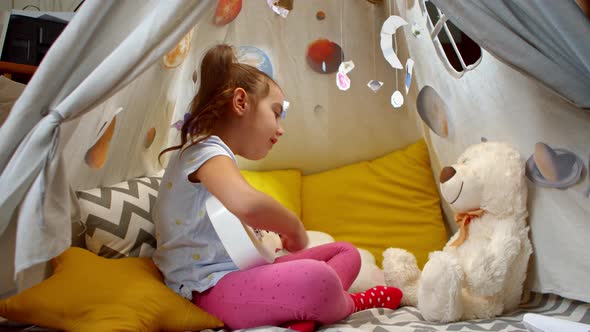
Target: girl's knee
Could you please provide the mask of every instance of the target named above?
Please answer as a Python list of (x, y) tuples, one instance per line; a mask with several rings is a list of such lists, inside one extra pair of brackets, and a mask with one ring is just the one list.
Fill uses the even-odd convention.
[(297, 262), (299, 262), (298, 266), (299, 274), (304, 278), (301, 280), (308, 284), (326, 280), (335, 281), (339, 280), (339, 278), (335, 271), (327, 264), (325, 262), (311, 259), (304, 259)]
[(343, 318), (349, 313), (350, 309), (347, 302), (347, 294), (337, 273), (325, 262), (312, 260), (306, 263), (304, 267), (302, 265), (302, 275), (301, 279), (304, 284), (297, 295), (298, 306), (301, 313), (309, 320), (315, 320), (324, 323), (331, 323)]
[(309, 296), (305, 299), (312, 304), (321, 304), (316, 302), (321, 302), (327, 299), (333, 298), (340, 295), (344, 291), (342, 283), (336, 272), (327, 264), (325, 262), (313, 260), (306, 261), (305, 264), (301, 266), (301, 281), (303, 284), (301, 288), (303, 290), (308, 290)]
[(359, 251), (355, 246), (350, 243), (346, 242), (335, 242), (340, 248), (341, 246), (341, 251), (349, 253), (351, 256), (351, 260), (359, 261), (360, 262), (361, 257)]
[(345, 242), (338, 242), (334, 243), (337, 244), (340, 248), (341, 252), (346, 254), (347, 256), (347, 264), (348, 264), (352, 267), (360, 271), (361, 263), (361, 258), (359, 250), (353, 245), (351, 243)]

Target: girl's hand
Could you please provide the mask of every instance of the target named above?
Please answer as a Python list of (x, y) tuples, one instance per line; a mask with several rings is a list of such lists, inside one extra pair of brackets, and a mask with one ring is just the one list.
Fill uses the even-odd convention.
[(281, 237), (282, 245), (284, 249), (290, 252), (295, 252), (303, 249), (307, 247), (309, 241), (308, 236), (303, 227), (302, 230), (290, 236), (282, 233)]

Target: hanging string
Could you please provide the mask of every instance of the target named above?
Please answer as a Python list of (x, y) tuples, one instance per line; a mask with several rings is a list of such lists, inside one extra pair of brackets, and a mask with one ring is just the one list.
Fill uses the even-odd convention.
[(389, 16), (393, 15), (392, 14), (392, 9), (391, 0), (388, 0), (388, 5), (389, 9), (388, 7), (389, 11)]
[(345, 61), (344, 60), (344, 48), (345, 50), (344, 43), (343, 25), (344, 13), (344, 9), (343, 2), (345, 1), (339, 1), (340, 7), (340, 24), (341, 40), (341, 44), (340, 42), (341, 48), (341, 62)]
[[(393, 35), (394, 41), (393, 39), (394, 45), (394, 51), (397, 57), (398, 52), (397, 47), (397, 34), (395, 34)], [(398, 88), (398, 77), (397, 72), (398, 70), (394, 68), (395, 72), (395, 85), (396, 91)]]
[[(395, 32), (393, 35), (394, 51), (397, 57), (397, 35)], [(398, 90), (398, 79), (397, 70), (398, 69), (394, 68), (395, 78), (395, 89)], [(392, 16), (392, 9), (391, 0), (388, 0), (389, 12), (389, 16)]]
[(372, 6), (372, 32), (373, 52), (373, 59), (374, 79), (377, 79), (376, 62), (376, 55), (375, 34), (375, 29), (376, 19), (375, 10), (376, 6)]

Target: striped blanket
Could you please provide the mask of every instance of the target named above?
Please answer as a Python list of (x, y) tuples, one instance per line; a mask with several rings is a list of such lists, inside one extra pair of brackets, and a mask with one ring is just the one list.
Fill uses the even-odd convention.
[(323, 327), (321, 331), (331, 332), (342, 331), (368, 331), (379, 332), (392, 331), (399, 332), (458, 331), (479, 331), (512, 332), (528, 331), (522, 323), (522, 318), (525, 313), (535, 313), (568, 320), (590, 324), (590, 304), (562, 298), (556, 295), (548, 294), (530, 293), (517, 310), (494, 319), (464, 321), (447, 324), (433, 323), (424, 321), (418, 310), (413, 307), (404, 307), (394, 311), (381, 309), (366, 310), (352, 315), (345, 320), (333, 325)]
[[(494, 319), (486, 319), (465, 321), (445, 324), (429, 322), (425, 321), (417, 309), (413, 307), (403, 307), (397, 310), (379, 309), (366, 310), (353, 314), (346, 319), (335, 324), (320, 327), (319, 331), (326, 332), (356, 332), (361, 331), (384, 332), (420, 332), (443, 331), (455, 331), (459, 332), (472, 331), (517, 332), (528, 332), (521, 320), (525, 313), (535, 313), (582, 323), (590, 324), (590, 304), (578, 301), (566, 299), (552, 294), (529, 293), (517, 310)], [(276, 332), (284, 332), (289, 330), (276, 327), (261, 327), (242, 331), (255, 332), (269, 331)]]
[[(528, 331), (522, 323), (522, 316), (527, 313), (535, 313), (582, 323), (590, 324), (590, 304), (578, 301), (566, 299), (556, 295), (548, 294), (530, 293), (517, 310), (494, 319), (484, 320), (474, 320), (458, 322), (447, 324), (433, 323), (425, 321), (417, 309), (413, 307), (404, 307), (397, 310), (377, 309), (366, 310), (353, 314), (346, 319), (335, 324), (320, 327), (319, 331), (326, 332), (356, 332), (361, 331), (384, 332), (416, 332), (449, 331), (463, 332), (470, 331), (519, 332), (524, 332)], [(284, 332), (289, 330), (277, 327), (260, 327), (243, 330), (245, 332)], [(0, 327), (0, 331), (44, 331), (55, 331), (35, 327), (19, 328)], [(205, 330), (209, 332), (215, 332), (212, 330)]]

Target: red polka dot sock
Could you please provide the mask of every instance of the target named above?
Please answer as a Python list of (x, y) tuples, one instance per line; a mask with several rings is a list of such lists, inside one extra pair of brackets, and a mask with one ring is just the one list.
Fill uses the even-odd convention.
[(315, 331), (316, 323), (317, 322), (309, 320), (307, 321), (292, 321), (279, 325), (284, 328), (285, 328), (299, 332), (311, 332)]
[(400, 304), (402, 297), (402, 291), (394, 287), (377, 286), (363, 292), (351, 294), (350, 295), (354, 302), (355, 308), (354, 312), (372, 308), (383, 308), (396, 309)]

